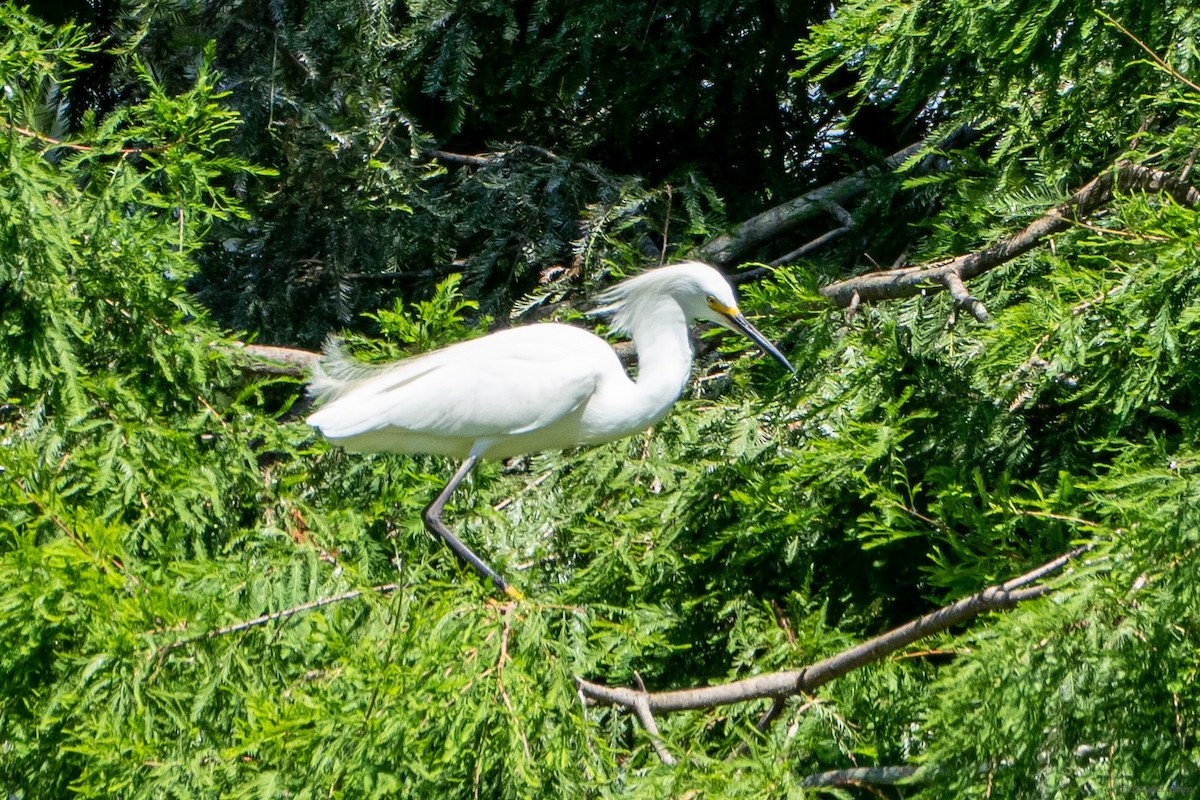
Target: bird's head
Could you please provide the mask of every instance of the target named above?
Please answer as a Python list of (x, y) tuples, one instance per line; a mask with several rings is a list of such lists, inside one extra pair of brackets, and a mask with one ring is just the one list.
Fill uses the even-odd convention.
[(791, 372), (795, 370), (785, 356), (756, 329), (740, 311), (734, 290), (725, 277), (711, 266), (698, 262), (686, 262), (671, 268), (680, 270), (680, 291), (674, 295), (689, 317), (711, 322), (747, 337)]
[(626, 280), (599, 296), (601, 306), (590, 313), (612, 315), (612, 328), (630, 334), (638, 324), (654, 314), (664, 296), (672, 297), (688, 318), (709, 321), (748, 337), (791, 372), (795, 371), (784, 355), (747, 321), (739, 309), (733, 287), (715, 268), (700, 262), (685, 262), (653, 269)]

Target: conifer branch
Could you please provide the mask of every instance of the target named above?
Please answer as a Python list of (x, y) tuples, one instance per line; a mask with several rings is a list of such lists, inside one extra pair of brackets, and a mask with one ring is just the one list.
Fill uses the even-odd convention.
[(1012, 609), (1021, 602), (1039, 597), (1051, 591), (1046, 585), (1032, 585), (1092, 549), (1092, 545), (1083, 545), (1018, 577), (993, 586), (916, 619), (895, 629), (821, 661), (800, 669), (770, 673), (714, 686), (658, 692), (647, 692), (628, 687), (610, 687), (576, 676), (578, 691), (591, 705), (618, 705), (637, 712), (642, 704), (648, 714), (705, 709), (758, 699), (781, 698), (810, 692), (865, 665), (877, 662), (918, 640), (946, 630), (986, 612)]
[(1065, 230), (1112, 199), (1115, 191), (1128, 192), (1166, 193), (1181, 205), (1194, 206), (1200, 204), (1200, 191), (1168, 173), (1122, 160), (1079, 189), (1066, 201), (1032, 222), (1019, 232), (981, 250), (930, 264), (898, 269), (873, 271), (820, 288), (821, 294), (840, 307), (849, 308), (857, 295), (858, 302), (875, 302), (903, 298), (948, 288), (958, 303), (979, 317), (987, 312), (978, 301), (967, 293), (963, 282), (979, 276), (1031, 250), (1049, 235)]

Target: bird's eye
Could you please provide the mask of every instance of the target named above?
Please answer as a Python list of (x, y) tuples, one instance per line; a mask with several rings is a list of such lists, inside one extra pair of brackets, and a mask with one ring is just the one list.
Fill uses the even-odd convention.
[(712, 295), (706, 296), (706, 300), (709, 306), (715, 309), (718, 305), (717, 299)]

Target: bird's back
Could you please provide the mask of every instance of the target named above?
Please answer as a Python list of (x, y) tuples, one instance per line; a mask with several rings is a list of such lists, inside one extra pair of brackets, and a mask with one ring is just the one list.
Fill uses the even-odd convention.
[(589, 401), (603, 384), (630, 383), (612, 349), (594, 334), (571, 326), (549, 323), (510, 329), (382, 367), (368, 367), (335, 353), (314, 382), (314, 394), (328, 402), (307, 420), (328, 438), (352, 451), (427, 452), (464, 458), (470, 452), (497, 458), (544, 449), (560, 449), (589, 441), (583, 419)]

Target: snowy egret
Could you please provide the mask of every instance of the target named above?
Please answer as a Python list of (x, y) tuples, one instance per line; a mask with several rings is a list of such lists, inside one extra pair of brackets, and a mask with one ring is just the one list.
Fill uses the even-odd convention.
[(509, 329), (386, 365), (363, 365), (334, 344), (313, 372), (309, 393), (324, 405), (307, 420), (332, 442), (354, 452), (430, 453), (462, 459), (460, 467), (422, 515), (427, 528), (502, 592), (518, 598), (521, 594), (451, 533), (441, 518), (446, 502), (479, 460), (611, 441), (643, 430), (661, 420), (685, 388), (694, 358), (687, 326), (694, 319), (706, 320), (746, 335), (791, 372), (792, 365), (739, 311), (732, 286), (712, 267), (697, 261), (648, 270), (615, 286), (599, 297), (603, 306), (592, 313), (611, 315), (611, 329), (631, 336), (637, 352), (638, 377), (631, 381), (613, 349), (595, 334), (566, 324), (544, 323)]

